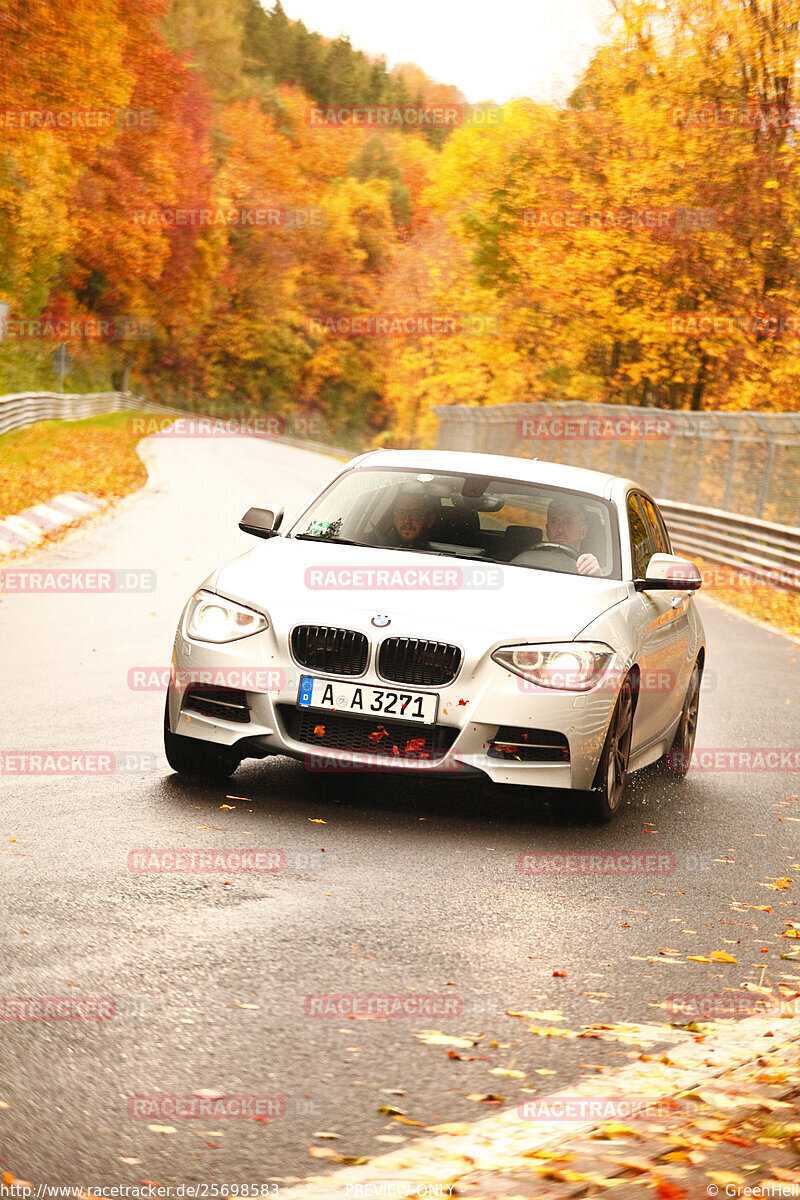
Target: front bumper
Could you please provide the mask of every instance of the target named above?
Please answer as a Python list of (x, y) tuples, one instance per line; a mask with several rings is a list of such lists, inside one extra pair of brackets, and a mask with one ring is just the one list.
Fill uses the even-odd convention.
[[(536, 688), (490, 659), (491, 646), (472, 668), (467, 662), (453, 684), (438, 688), (415, 688), (438, 694), (437, 739), (429, 759), (410, 754), (346, 749), (316, 745), (313, 736), (297, 736), (299, 722), (295, 720), (300, 674), (325, 674), (299, 667), (277, 641), (273, 629), (221, 646), (186, 639), (181, 628), (176, 635), (168, 700), (169, 725), (173, 733), (233, 748), (244, 757), (287, 755), (303, 761), (309, 770), (327, 771), (432, 772), (452, 776), (481, 774), (494, 782), (562, 789), (587, 789), (592, 786), (617, 693), (603, 686), (587, 694)], [(213, 711), (199, 711), (190, 694), (198, 680), (208, 687), (241, 685), (249, 720), (225, 719)], [(564, 744), (563, 752), (543, 752), (547, 760), (533, 761), (525, 741), (540, 742), (542, 732), (552, 735), (550, 742)], [(401, 687), (383, 682), (371, 667), (358, 682), (379, 687)], [(424, 727), (405, 722), (409, 739), (422, 733)], [(319, 712), (319, 722), (323, 725), (327, 714)], [(507, 749), (497, 749), (498, 739)]]

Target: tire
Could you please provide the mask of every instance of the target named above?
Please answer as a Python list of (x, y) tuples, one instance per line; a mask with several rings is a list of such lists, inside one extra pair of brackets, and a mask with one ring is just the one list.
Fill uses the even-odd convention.
[(192, 738), (172, 733), (169, 727), (168, 704), (167, 698), (164, 715), (164, 750), (169, 765), (176, 773), (211, 782), (225, 782), (241, 763), (241, 757), (234, 751)]
[(583, 806), (587, 816), (596, 823), (607, 823), (611, 821), (621, 806), (626, 780), (630, 752), (633, 716), (633, 693), (630, 677), (626, 677), (619, 692), (598, 768), (594, 787), (586, 796)]
[(688, 774), (695, 742), (699, 705), (701, 674), (699, 663), (695, 662), (690, 679), (680, 717), (672, 745), (661, 761), (663, 765), (673, 778), (683, 779)]

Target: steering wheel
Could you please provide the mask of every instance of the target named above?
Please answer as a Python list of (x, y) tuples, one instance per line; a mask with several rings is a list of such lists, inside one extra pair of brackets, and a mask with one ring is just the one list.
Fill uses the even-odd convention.
[(576, 562), (581, 554), (572, 547), (565, 544), (554, 542), (543, 541), (532, 547), (533, 551), (545, 550), (561, 552), (569, 556)]

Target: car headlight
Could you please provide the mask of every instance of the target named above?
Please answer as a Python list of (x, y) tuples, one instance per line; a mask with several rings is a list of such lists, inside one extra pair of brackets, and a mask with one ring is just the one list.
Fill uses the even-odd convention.
[(256, 633), (268, 627), (267, 619), (261, 614), (224, 598), (205, 591), (199, 591), (192, 598), (187, 609), (185, 629), (188, 636), (197, 640), (215, 643), (223, 643), (239, 639)]
[(588, 691), (600, 681), (614, 653), (610, 647), (602, 643), (556, 643), (544, 645), (528, 645), (499, 648), (491, 657), (502, 666), (542, 687), (572, 691)]

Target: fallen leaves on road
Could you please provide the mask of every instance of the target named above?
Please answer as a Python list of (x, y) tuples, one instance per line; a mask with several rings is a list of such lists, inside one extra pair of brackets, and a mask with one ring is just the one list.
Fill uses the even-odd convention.
[(2, 1183), (7, 1186), (17, 1188), (24, 1188), (33, 1189), (33, 1184), (16, 1178), (9, 1171), (4, 1171), (2, 1174)]
[(507, 1015), (517, 1017), (534, 1020), (561, 1021), (565, 1019), (562, 1012), (558, 1010), (528, 1011), (529, 1010), (506, 1010)]
[(342, 1162), (345, 1157), (329, 1147), (323, 1147), (311, 1146), (308, 1150), (309, 1155), (315, 1158), (322, 1159), (326, 1159), (337, 1162)]
[(177, 1129), (172, 1126), (153, 1124), (147, 1126), (148, 1130), (155, 1133), (170, 1134), (176, 1133)]
[(466, 1096), (467, 1100), (493, 1104), (501, 1104), (504, 1102), (502, 1096), (489, 1093), (471, 1093)]
[(425, 1030), (413, 1034), (414, 1037), (426, 1044), (433, 1045), (448, 1045), (463, 1048), (470, 1048), (477, 1044), (477, 1039), (472, 1038), (456, 1037), (436, 1031)]
[(312, 823), (318, 823), (322, 824), (327, 823), (325, 820), (318, 818), (308, 818), (306, 819)]
[(528, 1030), (532, 1033), (538, 1036), (553, 1037), (575, 1038), (583, 1036), (574, 1031), (562, 1029), (556, 1027), (534, 1026), (529, 1024)]

